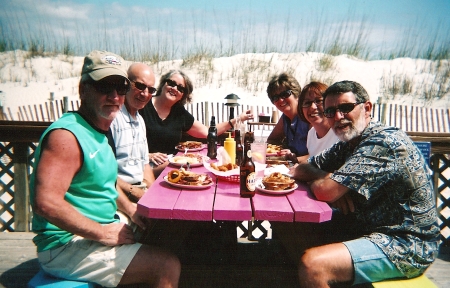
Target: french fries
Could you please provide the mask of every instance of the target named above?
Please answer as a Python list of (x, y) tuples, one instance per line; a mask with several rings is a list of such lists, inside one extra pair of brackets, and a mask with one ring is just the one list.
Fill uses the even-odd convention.
[(272, 154), (277, 153), (281, 151), (281, 146), (272, 144), (267, 144), (267, 148), (266, 153), (268, 154)]

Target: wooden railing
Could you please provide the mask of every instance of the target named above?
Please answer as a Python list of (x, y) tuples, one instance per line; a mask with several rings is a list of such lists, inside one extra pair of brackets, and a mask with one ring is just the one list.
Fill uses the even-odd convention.
[[(382, 103), (382, 104), (375, 103), (373, 107), (373, 111), (372, 115), (374, 119), (392, 126), (399, 127), (408, 132), (421, 132), (450, 133), (450, 108), (431, 108)], [(69, 101), (66, 97), (62, 100), (49, 101), (39, 105), (26, 105), (19, 107), (19, 111), (15, 114), (9, 109), (5, 111), (0, 110), (0, 120), (37, 121), (53, 121), (59, 118), (66, 111), (77, 111), (80, 105), (80, 101)], [(228, 121), (230, 110), (223, 102), (199, 102), (186, 105), (186, 109), (198, 120), (204, 124), (209, 125), (210, 118), (213, 114), (218, 122)], [(263, 113), (270, 116), (272, 115), (272, 111), (276, 110), (274, 105), (265, 105), (256, 103), (251, 105), (245, 104), (235, 107), (235, 116), (239, 115), (244, 110), (250, 109), (257, 114)]]

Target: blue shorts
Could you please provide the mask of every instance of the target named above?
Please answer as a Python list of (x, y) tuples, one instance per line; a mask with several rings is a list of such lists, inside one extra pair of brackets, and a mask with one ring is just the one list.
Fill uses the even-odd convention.
[(398, 278), (403, 278), (405, 277), (376, 244), (364, 238), (360, 238), (354, 240), (343, 242), (351, 254), (355, 272), (353, 285), (363, 283), (369, 283), (382, 281), (387, 279)]

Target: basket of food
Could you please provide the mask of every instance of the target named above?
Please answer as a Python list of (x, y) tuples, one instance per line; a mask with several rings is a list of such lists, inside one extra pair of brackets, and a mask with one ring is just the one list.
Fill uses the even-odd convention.
[[(221, 179), (225, 181), (239, 183), (240, 181), (240, 176), (239, 174), (240, 170), (238, 165), (230, 163), (222, 164), (219, 162), (214, 163), (212, 162), (204, 161), (203, 163), (205, 168), (212, 173), (219, 179)], [(262, 164), (255, 161), (255, 172), (258, 173), (266, 168), (266, 164)]]
[(225, 181), (234, 182), (239, 183), (240, 180), (239, 175), (239, 166), (235, 164), (229, 163), (222, 164), (218, 163), (208, 163), (204, 162), (204, 165), (206, 169), (216, 175), (218, 179), (221, 179)]

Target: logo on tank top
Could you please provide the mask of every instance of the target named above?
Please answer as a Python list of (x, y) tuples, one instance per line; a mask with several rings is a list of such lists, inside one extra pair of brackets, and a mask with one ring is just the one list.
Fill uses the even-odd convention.
[(98, 150), (93, 153), (91, 151), (89, 155), (91, 160), (92, 159), (93, 159), (100, 150), (99, 148)]

